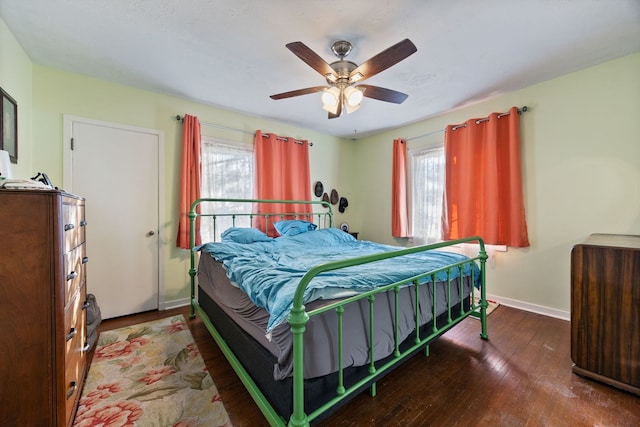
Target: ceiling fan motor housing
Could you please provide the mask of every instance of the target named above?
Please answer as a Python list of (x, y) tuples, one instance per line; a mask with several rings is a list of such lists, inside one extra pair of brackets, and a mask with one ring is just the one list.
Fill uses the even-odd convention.
[(341, 88), (343, 88), (350, 84), (349, 79), (350, 74), (356, 67), (357, 69), (357, 64), (347, 60), (342, 59), (329, 64), (331, 68), (335, 71), (338, 76), (337, 80), (333, 81), (329, 78), (327, 78), (327, 83), (331, 85), (335, 85)]
[(342, 59), (348, 55), (351, 52), (352, 48), (352, 44), (349, 42), (344, 40), (341, 40), (334, 42), (331, 48), (332, 52), (339, 58)]
[(350, 42), (343, 40), (335, 41), (331, 48), (332, 52), (340, 59), (328, 65), (335, 71), (338, 77), (337, 80), (331, 76), (327, 76), (327, 83), (332, 86), (336, 86), (342, 89), (354, 82), (349, 82), (349, 77), (352, 71), (358, 67), (354, 62), (343, 59), (352, 51), (352, 45)]

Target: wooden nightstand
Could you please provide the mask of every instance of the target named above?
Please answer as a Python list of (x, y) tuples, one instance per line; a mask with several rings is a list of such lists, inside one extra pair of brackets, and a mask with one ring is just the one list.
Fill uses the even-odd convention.
[(640, 281), (640, 236), (599, 234), (593, 234), (582, 243), (574, 246), (571, 252), (571, 356), (574, 363), (573, 372), (607, 383), (640, 396)]

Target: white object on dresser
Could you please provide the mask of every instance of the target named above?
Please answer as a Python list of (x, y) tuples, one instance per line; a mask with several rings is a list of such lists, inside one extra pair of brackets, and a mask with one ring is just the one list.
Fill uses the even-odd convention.
[(4, 150), (0, 150), (0, 176), (3, 178), (13, 178), (12, 169), (10, 161), (9, 153)]

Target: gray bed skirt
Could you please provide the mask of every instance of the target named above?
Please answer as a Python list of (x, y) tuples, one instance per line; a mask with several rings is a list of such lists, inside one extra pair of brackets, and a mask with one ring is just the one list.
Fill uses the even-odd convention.
[[(210, 298), (242, 329), (270, 353), (276, 361), (273, 365), (273, 376), (276, 381), (292, 376), (292, 337), (287, 323), (280, 325), (274, 329), (269, 340), (265, 333), (269, 315), (264, 309), (255, 306), (246, 294), (228, 280), (223, 266), (208, 254), (201, 253), (198, 269), (198, 287)], [(321, 377), (338, 371), (337, 328), (338, 316), (332, 310), (310, 318), (304, 334), (304, 377), (308, 379)], [(343, 315), (343, 368), (363, 366), (369, 363), (369, 304), (366, 299), (347, 305)], [(393, 353), (395, 344), (394, 336), (395, 308), (394, 293), (391, 291), (377, 295), (373, 306), (374, 320), (374, 360), (382, 360)], [(399, 307), (398, 324), (399, 342), (403, 341), (415, 331), (416, 298), (414, 286), (401, 288), (399, 295)], [(458, 305), (461, 301), (459, 279), (449, 282), (436, 282), (436, 316), (443, 314), (451, 307)], [(423, 286), (419, 290), (420, 327), (433, 320), (432, 286)], [(462, 289), (463, 300), (469, 300), (471, 293), (470, 279), (464, 278)], [(307, 305), (307, 311), (325, 304), (329, 301), (315, 301)], [(448, 304), (447, 295), (452, 299)]]

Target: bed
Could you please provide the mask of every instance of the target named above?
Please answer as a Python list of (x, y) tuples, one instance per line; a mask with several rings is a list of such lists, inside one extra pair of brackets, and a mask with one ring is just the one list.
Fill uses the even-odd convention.
[[(322, 201), (287, 201), (236, 199), (201, 199), (194, 202), (189, 213), (191, 228), (191, 315), (200, 317), (269, 423), (275, 426), (303, 426), (316, 424), (366, 389), (375, 397), (377, 381), (417, 352), (428, 354), (429, 343), (469, 316), (480, 319), (480, 337), (487, 340), (485, 266), (487, 257), (482, 239), (478, 236), (431, 245), (403, 248), (359, 240), (334, 226), (331, 205)], [(227, 220), (221, 240), (195, 245), (195, 230), (205, 221), (216, 227)], [(478, 255), (471, 259), (454, 248), (464, 243), (478, 243)], [(258, 204), (279, 207), (272, 212), (256, 213)], [(294, 206), (311, 205), (310, 213), (295, 213)], [(229, 203), (247, 207), (240, 211), (224, 212)]]

